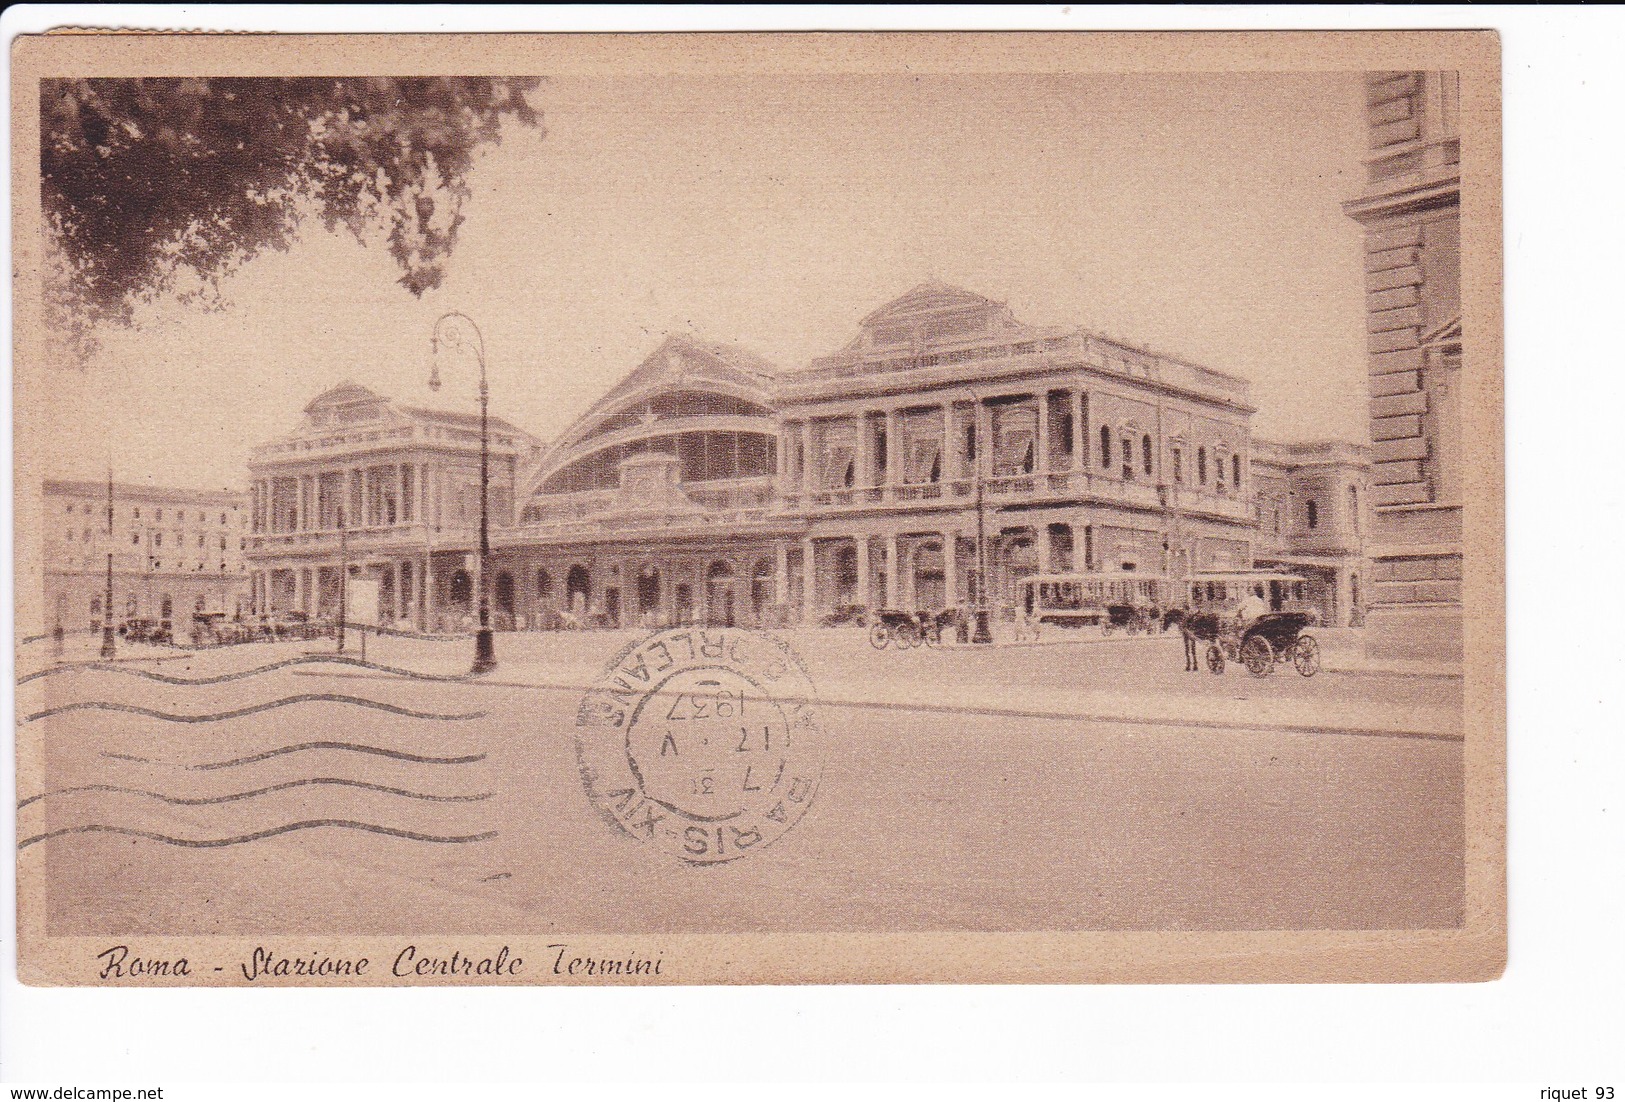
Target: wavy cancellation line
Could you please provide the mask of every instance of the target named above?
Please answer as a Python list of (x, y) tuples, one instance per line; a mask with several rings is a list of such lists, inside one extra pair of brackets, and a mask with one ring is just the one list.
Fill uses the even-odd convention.
[(223, 838), (203, 839), (184, 839), (138, 829), (104, 824), (90, 824), (53, 830), (21, 840), (18, 844), (18, 850), (61, 836), (83, 833), (108, 833), (140, 838), (184, 848), (218, 848), (261, 840), (302, 830), (330, 827), (363, 831), (413, 841), (444, 844), (464, 844), (489, 840), (497, 836), (496, 830), (461, 836), (430, 835), (361, 821), (337, 819), (319, 819), (291, 823), (252, 833)]
[(315, 693), (295, 695), (227, 711), (197, 715), (168, 713), (115, 701), (77, 701), (36, 712), (25, 717), (25, 722), (31, 722), (70, 712), (85, 710), (121, 711), (170, 722), (189, 723), (215, 722), (239, 718), (295, 704), (321, 702), (343, 704), (372, 709), (409, 718), (448, 721), (464, 721), (482, 718), (488, 713), (481, 711), (465, 713), (441, 713), (423, 712), (369, 699), (341, 694)]
[(18, 810), (45, 799), (92, 792), (117, 793), (142, 796), (178, 806), (203, 806), (229, 803), (287, 790), (312, 786), (346, 787), (377, 792), (415, 800), (446, 803), (462, 803), (482, 801), (492, 797), (492, 792), (447, 795), (424, 793), (368, 782), (341, 778), (315, 777), (289, 781), (252, 790), (218, 796), (193, 798), (172, 796), (153, 791), (117, 785), (101, 784), (82, 785), (45, 792), (20, 800), (17, 805)]
[(120, 664), (104, 662), (67, 663), (53, 666), (19, 677), (19, 684), (58, 674), (88, 671), (120, 673), (166, 684), (181, 685), (213, 685), (257, 676), (292, 666), (308, 664), (336, 664), (353, 666), (416, 680), (435, 682), (471, 682), (475, 680), (471, 674), (431, 674), (400, 667), (387, 666), (344, 655), (305, 655), (287, 659), (247, 670), (194, 678), (184, 678)]
[(105, 757), (145, 764), (170, 764), (189, 770), (204, 771), (241, 766), (288, 754), (316, 750), (338, 750), (373, 755), (420, 764), (445, 765), (469, 764), (484, 760), (486, 755), (482, 753), (448, 757), (425, 756), (358, 743), (324, 740), (288, 745), (239, 758), (224, 761), (196, 764), (161, 762), (139, 756), (107, 751), (102, 752)]

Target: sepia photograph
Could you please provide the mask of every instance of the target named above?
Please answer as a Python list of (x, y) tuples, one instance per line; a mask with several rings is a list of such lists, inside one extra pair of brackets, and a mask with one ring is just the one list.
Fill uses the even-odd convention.
[(671, 984), (1493, 980), (1505, 964), (1499, 44), (1493, 33), (1281, 35), (840, 35), (406, 37), (28, 36), (13, 44), (16, 801), (20, 978), (39, 985)]

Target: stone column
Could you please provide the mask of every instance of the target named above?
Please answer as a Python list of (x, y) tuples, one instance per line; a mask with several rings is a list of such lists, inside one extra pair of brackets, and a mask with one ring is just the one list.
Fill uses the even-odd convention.
[(1034, 538), (1037, 565), (1039, 573), (1047, 573), (1051, 572), (1052, 555), (1051, 534), (1047, 523), (1039, 523), (1034, 526)]
[(775, 548), (775, 603), (783, 605), (788, 602), (789, 586), (788, 545), (780, 541)]
[(872, 607), (870, 571), (869, 542), (867, 535), (860, 535), (855, 539), (857, 583), (857, 602), (865, 608)]
[(894, 487), (901, 482), (899, 459), (901, 454), (898, 413), (896, 409), (887, 409), (885, 413), (887, 447), (886, 454), (885, 484), (889, 487)]
[(294, 570), (295, 587), (294, 604), (295, 610), (306, 611), (307, 589), (307, 570), (301, 567)]
[(816, 623), (816, 572), (815, 543), (810, 537), (802, 540), (802, 569), (803, 579), (802, 602), (802, 619), (804, 624), (811, 626)]
[(875, 471), (873, 428), (868, 411), (860, 410), (855, 414), (858, 442), (858, 477), (855, 481), (857, 489), (882, 485), (883, 481)]
[(811, 419), (801, 422), (800, 426), (801, 446), (801, 466), (800, 473), (802, 493), (808, 495), (812, 494), (814, 487), (814, 481), (813, 472), (815, 465), (812, 453), (812, 440)]
[(941, 532), (943, 544), (945, 605), (950, 608), (958, 606), (957, 531), (950, 531)]
[(395, 467), (396, 477), (396, 517), (397, 523), (404, 523), (408, 520), (405, 510), (405, 504), (407, 499), (405, 466), (398, 463)]
[(953, 405), (951, 401), (945, 401), (942, 406), (942, 420), (941, 443), (939, 458), (941, 481), (946, 482), (955, 477), (957, 473), (957, 458), (953, 449)]
[(1087, 419), (1085, 411), (1086, 399), (1081, 388), (1072, 392), (1071, 401), (1071, 414), (1073, 422), (1073, 436), (1074, 442), (1073, 469), (1081, 473), (1086, 473), (1090, 468), (1089, 458), (1090, 452)]
[(897, 545), (898, 537), (894, 534), (888, 534), (885, 538), (885, 566), (886, 570), (885, 591), (886, 607), (891, 608), (897, 607), (898, 587), (898, 562)]
[(433, 630), (434, 617), (436, 613), (434, 583), (432, 572), (432, 553), (425, 553), (423, 560), (423, 579), (421, 585), (422, 602), (423, 606), (422, 617), (422, 628), (426, 633)]
[(994, 469), (991, 457), (992, 444), (991, 421), (990, 411), (984, 401), (979, 400), (975, 405), (973, 411), (976, 440), (976, 456), (973, 471), (973, 477), (989, 477)]
[(1047, 390), (1040, 390), (1036, 396), (1038, 416), (1034, 470), (1040, 476), (1047, 475), (1050, 469), (1049, 436), (1049, 406)]

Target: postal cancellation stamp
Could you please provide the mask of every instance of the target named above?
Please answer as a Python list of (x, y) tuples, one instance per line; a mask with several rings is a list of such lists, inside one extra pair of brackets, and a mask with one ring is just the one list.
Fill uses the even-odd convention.
[(810, 675), (787, 643), (766, 633), (736, 629), (683, 628), (659, 631), (621, 651), (585, 696), (578, 715), (577, 750), (583, 781), (595, 806), (632, 837), (649, 842), (690, 863), (707, 864), (738, 859), (781, 838), (808, 812), (822, 776), (821, 733), (814, 709), (815, 691)]

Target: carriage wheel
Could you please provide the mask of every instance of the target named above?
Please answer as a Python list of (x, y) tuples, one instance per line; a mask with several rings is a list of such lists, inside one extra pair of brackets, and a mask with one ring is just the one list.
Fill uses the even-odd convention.
[(920, 629), (914, 624), (905, 622), (897, 626), (895, 633), (899, 647), (905, 649), (919, 646), (921, 642), (921, 636)]
[(1272, 647), (1268, 640), (1261, 635), (1252, 635), (1241, 646), (1240, 657), (1248, 670), (1254, 677), (1265, 677), (1274, 671), (1275, 656)]
[(1295, 668), (1303, 677), (1312, 677), (1321, 668), (1320, 649), (1313, 636), (1301, 635), (1293, 648), (1292, 658)]
[(1102, 636), (1109, 636), (1113, 633), (1114, 625), (1109, 619), (1102, 621)]
[(923, 628), (921, 632), (921, 642), (928, 647), (936, 647), (941, 645), (942, 639), (941, 626), (933, 623)]
[(1141, 631), (1141, 624), (1138, 618), (1131, 618), (1126, 625), (1127, 634), (1131, 636), (1137, 636)]
[(868, 635), (871, 645), (878, 650), (882, 650), (887, 646), (890, 636), (887, 626), (882, 622), (877, 621), (870, 627)]
[(1207, 662), (1210, 672), (1216, 675), (1223, 674), (1225, 667), (1225, 657), (1221, 648), (1216, 644), (1210, 644), (1207, 654)]

